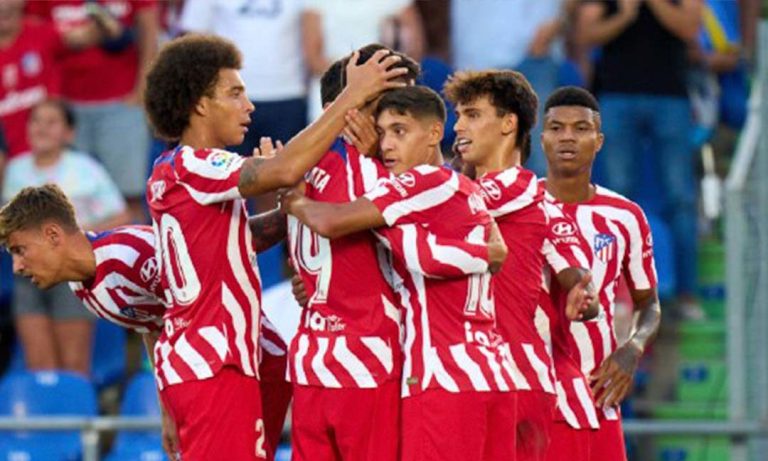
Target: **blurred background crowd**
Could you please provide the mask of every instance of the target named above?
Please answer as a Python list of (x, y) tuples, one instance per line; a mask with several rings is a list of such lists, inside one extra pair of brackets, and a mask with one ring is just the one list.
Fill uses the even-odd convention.
[[(186, 32), (211, 33), (232, 39), (243, 52), (242, 76), (256, 108), (245, 143), (232, 149), (249, 156), (262, 135), (286, 142), (320, 112), (319, 78), (330, 63), (362, 45), (378, 41), (420, 60), (423, 67), (422, 83), (439, 91), (454, 69), (515, 69), (524, 73), (542, 100), (559, 85), (579, 85), (591, 89), (599, 98), (606, 141), (595, 174), (595, 181), (640, 203), (647, 211), (654, 235), (665, 317), (682, 325), (722, 320), (722, 246), (719, 240), (717, 187), (701, 189), (702, 177), (716, 181), (726, 175), (736, 140), (746, 118), (751, 71), (756, 57), (756, 25), (763, 5), (761, 0), (702, 0), (703, 17), (693, 17), (669, 9), (667, 0), (0, 0), (0, 177), (3, 203), (25, 186), (56, 182), (73, 199), (81, 226), (95, 232), (129, 222), (147, 222), (144, 204), (145, 183), (153, 158), (167, 147), (149, 131), (141, 106), (144, 72), (164, 42)], [(25, 279), (13, 277), (9, 254), (2, 254), (0, 281), (0, 368), (70, 369), (92, 377), (99, 387), (119, 383), (136, 364), (126, 357), (126, 335), (93, 320), (64, 285), (42, 293)], [(283, 248), (259, 256), (265, 289), (286, 279)], [(543, 177), (547, 167), (538, 144), (538, 126), (528, 167)], [(450, 152), (452, 122), (450, 116), (444, 150)], [(275, 201), (265, 200), (253, 205), (256, 210), (271, 208)], [(642, 391), (649, 375), (641, 373), (639, 387)], [(647, 368), (654, 371), (652, 355)]]

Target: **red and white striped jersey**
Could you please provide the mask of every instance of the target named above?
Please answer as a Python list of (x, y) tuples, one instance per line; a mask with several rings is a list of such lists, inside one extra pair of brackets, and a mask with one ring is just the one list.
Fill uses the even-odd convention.
[(521, 167), (513, 167), (503, 171), (487, 174), (477, 180), (489, 211), (496, 221), (509, 250), (506, 262), (494, 278), (497, 320), (498, 329), (510, 345), (516, 373), (515, 390), (531, 390), (555, 393), (554, 379), (551, 360), (545, 343), (536, 328), (536, 317), (543, 315), (539, 310), (539, 293), (543, 268), (547, 265), (555, 274), (570, 267), (589, 268), (587, 245), (578, 237), (576, 226), (557, 206), (546, 204), (543, 199), (544, 191), (539, 185), (534, 173)]
[(161, 283), (168, 305), (165, 317), (165, 329), (155, 347), (156, 372), (161, 387), (213, 377), (224, 365), (235, 366), (245, 375), (258, 377), (258, 347), (260, 324), (260, 280), (244, 202), (238, 190), (240, 172), (245, 159), (236, 154), (218, 149), (194, 149), (187, 146), (180, 146), (161, 155), (155, 163), (148, 185), (147, 195), (157, 242), (156, 247), (161, 269)]
[(151, 227), (135, 225), (121, 227), (98, 234), (88, 233), (96, 262), (96, 270), (94, 276), (88, 281), (69, 283), (70, 288), (91, 312), (122, 327), (133, 329), (140, 333), (162, 330), (165, 308), (161, 301), (159, 269), (155, 255), (155, 238)]
[[(335, 388), (372, 388), (400, 376), (401, 356), (400, 343), (400, 314), (393, 292), (384, 275), (389, 269), (385, 263), (385, 251), (371, 232), (366, 231), (332, 240), (317, 235), (293, 217), (288, 218), (289, 249), (293, 266), (302, 278), (310, 301), (303, 311), (298, 331), (290, 346), (289, 365), (291, 381), (297, 384)], [(360, 154), (355, 147), (340, 138), (306, 176), (306, 196), (317, 201), (342, 203), (352, 201), (374, 187), (380, 177), (388, 177), (389, 173), (377, 162)]]
[(422, 165), (414, 168), (393, 179), (382, 181), (378, 187), (364, 196), (378, 207), (389, 227), (377, 229), (376, 233), (392, 252), (394, 281), (404, 309), (405, 332), (402, 395), (407, 397), (431, 388), (441, 388), (451, 392), (486, 391), (509, 391), (513, 386), (514, 372), (509, 355), (509, 347), (496, 330), (491, 278), (488, 272), (453, 278), (434, 278), (424, 276), (425, 270), (408, 269), (423, 267), (424, 254), (458, 267), (478, 258), (456, 247), (446, 246), (440, 251), (425, 248), (418, 235), (420, 228), (442, 238), (480, 244), (487, 241), (491, 220), (477, 185), (470, 180), (446, 168)]
[[(617, 347), (614, 323), (615, 296), (620, 279), (623, 274), (632, 289), (653, 289), (658, 285), (653, 252), (652, 235), (645, 215), (638, 205), (613, 191), (597, 186), (593, 199), (579, 203), (560, 203), (548, 194), (546, 199), (560, 206), (562, 210), (576, 221), (580, 233), (590, 246), (592, 279), (599, 296), (601, 311), (595, 319), (583, 322), (571, 322), (568, 326), (570, 349), (584, 376), (590, 376)], [(617, 409), (608, 408), (599, 414), (609, 419), (618, 419)], [(556, 284), (552, 284), (553, 300), (564, 294), (557, 293)]]

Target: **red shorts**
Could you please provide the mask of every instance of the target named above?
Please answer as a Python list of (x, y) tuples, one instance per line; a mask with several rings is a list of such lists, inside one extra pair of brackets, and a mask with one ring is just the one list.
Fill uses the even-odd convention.
[(261, 399), (258, 379), (244, 375), (238, 370), (232, 367), (223, 367), (213, 378), (187, 382), (166, 387), (161, 392), (161, 397), (167, 411), (176, 424), (177, 428), (182, 459), (186, 461), (209, 461), (213, 459), (252, 460), (264, 460), (268, 457), (261, 407)]
[(269, 446), (275, 451), (280, 442), (288, 407), (289, 407), (293, 392), (293, 385), (285, 379), (285, 371), (286, 355), (278, 356), (263, 354), (259, 368), (263, 415), (266, 437)]
[(626, 449), (621, 420), (613, 420), (611, 421), (600, 418), (600, 428), (595, 431), (591, 431), (592, 437), (590, 447), (591, 460), (596, 461), (627, 461)]
[(402, 404), (402, 461), (448, 461), (515, 460), (515, 433), (509, 429), (515, 418), (515, 392), (469, 392), (453, 393), (439, 389), (431, 389), (417, 395), (405, 398)]
[(400, 384), (396, 379), (372, 389), (361, 389), (357, 388), (335, 389), (298, 385), (294, 385), (294, 402), (292, 412), (292, 461), (334, 461), (338, 460), (361, 461), (397, 461), (399, 434), (398, 430), (400, 401)]
[(556, 396), (542, 391), (516, 391), (517, 411), (516, 437), (517, 443), (517, 461), (543, 461), (550, 441), (550, 430), (555, 413), (556, 403)]
[(592, 461), (590, 451), (592, 435), (597, 430), (587, 429), (576, 429), (572, 427), (566, 422), (562, 420), (552, 420), (550, 427), (550, 443), (547, 450), (545, 458), (546, 461)]

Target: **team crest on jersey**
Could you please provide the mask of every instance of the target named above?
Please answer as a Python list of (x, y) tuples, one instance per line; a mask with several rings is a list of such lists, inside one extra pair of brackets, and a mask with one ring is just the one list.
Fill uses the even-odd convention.
[(37, 52), (33, 51), (29, 51), (22, 56), (21, 62), (21, 66), (22, 72), (25, 76), (29, 77), (33, 77), (37, 75), (41, 72), (42, 68), (42, 60), (40, 56)]
[(209, 164), (216, 168), (227, 170), (234, 161), (240, 156), (237, 154), (221, 150), (216, 150), (207, 156), (207, 160)]
[(594, 238), (594, 253), (596, 257), (605, 263), (607, 263), (613, 258), (616, 251), (616, 237), (610, 234), (601, 233), (596, 235)]
[(501, 199), (502, 194), (501, 190), (496, 182), (490, 179), (481, 179), (480, 184), (482, 188), (483, 193), (493, 200), (497, 200)]

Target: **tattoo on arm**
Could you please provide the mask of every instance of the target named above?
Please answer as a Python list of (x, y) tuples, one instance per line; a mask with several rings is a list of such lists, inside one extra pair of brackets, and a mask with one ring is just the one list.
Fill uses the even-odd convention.
[(249, 224), (257, 253), (267, 250), (285, 238), (287, 230), (287, 221), (286, 216), (280, 210), (276, 209), (249, 218)]
[(238, 183), (238, 188), (241, 194), (245, 197), (250, 197), (258, 195), (259, 183), (260, 174), (262, 170), (261, 166), (266, 159), (259, 157), (253, 157), (247, 159), (242, 166)]

